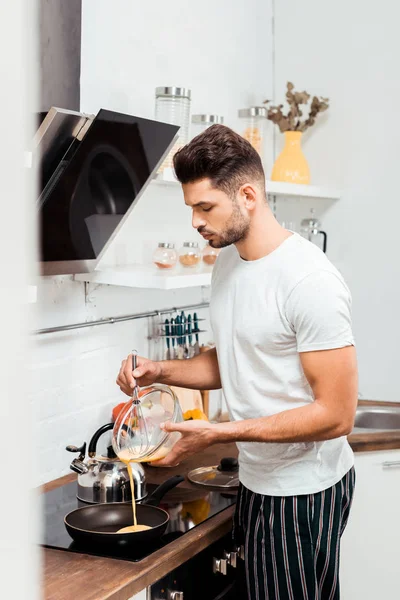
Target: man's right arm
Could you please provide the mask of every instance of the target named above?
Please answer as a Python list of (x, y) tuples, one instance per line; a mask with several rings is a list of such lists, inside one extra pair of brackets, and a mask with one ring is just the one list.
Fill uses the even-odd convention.
[(130, 354), (126, 360), (122, 361), (121, 368), (116, 381), (122, 391), (128, 395), (131, 395), (136, 379), (139, 386), (144, 386), (151, 385), (156, 382), (186, 388), (204, 390), (221, 388), (221, 382), (216, 349), (213, 348), (193, 358), (184, 360), (174, 360), (160, 361), (156, 362), (142, 357), (138, 357), (137, 362), (137, 367), (134, 373), (132, 371), (132, 358)]

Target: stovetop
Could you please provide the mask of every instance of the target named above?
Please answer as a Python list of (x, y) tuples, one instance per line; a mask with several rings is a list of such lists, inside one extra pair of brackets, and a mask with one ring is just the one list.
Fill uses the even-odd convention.
[[(162, 537), (146, 545), (142, 542), (138, 548), (120, 549), (113, 548), (110, 552), (105, 548), (82, 546), (73, 541), (66, 529), (64, 523), (65, 515), (76, 508), (87, 505), (77, 500), (76, 496), (77, 488), (77, 483), (73, 482), (43, 494), (43, 523), (41, 545), (49, 548), (138, 562), (153, 552), (173, 541), (198, 525), (236, 502), (236, 494), (213, 491), (211, 492), (199, 490), (195, 500), (191, 500), (186, 490), (182, 490), (182, 497), (180, 498), (180, 488), (175, 488), (166, 498), (161, 501), (160, 506), (169, 513), (170, 519), (166, 531)], [(149, 494), (155, 486), (147, 485)], [(172, 496), (170, 501), (167, 497)]]

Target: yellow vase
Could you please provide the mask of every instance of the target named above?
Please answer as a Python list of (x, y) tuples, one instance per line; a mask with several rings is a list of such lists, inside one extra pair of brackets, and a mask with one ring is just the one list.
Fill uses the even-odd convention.
[(310, 173), (308, 164), (306, 159), (302, 152), (301, 143), (302, 132), (296, 131), (284, 131), (285, 139), (285, 145), (282, 151), (276, 160), (273, 167), (271, 179), (275, 181), (285, 182), (299, 184), (310, 184)]

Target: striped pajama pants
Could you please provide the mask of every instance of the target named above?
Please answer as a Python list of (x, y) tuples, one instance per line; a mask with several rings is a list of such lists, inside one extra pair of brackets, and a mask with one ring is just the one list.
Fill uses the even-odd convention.
[(242, 485), (240, 486), (234, 519), (234, 540), (237, 545), (245, 545), (245, 575), (246, 583), (238, 600), (327, 600), (339, 600), (339, 561), (340, 539), (347, 523), (352, 500), (355, 481), (355, 472), (353, 467), (337, 484), (316, 494), (281, 497), (266, 496), (252, 492)]

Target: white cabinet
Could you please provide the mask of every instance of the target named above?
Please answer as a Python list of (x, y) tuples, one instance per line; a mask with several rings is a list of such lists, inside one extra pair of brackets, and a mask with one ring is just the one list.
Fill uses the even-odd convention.
[(147, 592), (146, 590), (142, 590), (142, 591), (138, 593), (129, 599), (130, 600), (147, 600), (149, 596), (148, 597)]
[(341, 600), (399, 600), (400, 594), (400, 450), (355, 453), (356, 483), (353, 505), (348, 525), (342, 539), (341, 564)]
[(143, 590), (131, 598), (131, 600), (147, 600), (148, 597), (147, 594), (146, 590)]

